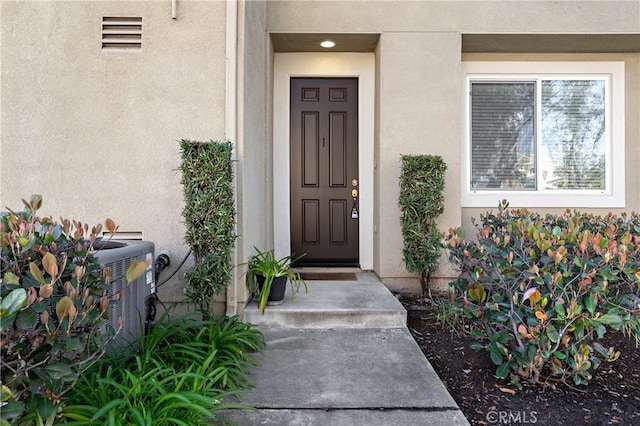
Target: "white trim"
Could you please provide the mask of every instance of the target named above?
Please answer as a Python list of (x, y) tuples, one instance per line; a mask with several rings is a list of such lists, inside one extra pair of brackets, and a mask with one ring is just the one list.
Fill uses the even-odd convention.
[[(462, 157), (461, 180), (462, 184), (461, 201), (463, 207), (495, 207), (500, 200), (507, 199), (511, 207), (590, 207), (625, 208), (625, 91), (624, 87), (625, 77), (624, 62), (463, 62), (465, 108)], [(606, 101), (608, 110), (607, 124), (611, 126), (607, 145), (607, 163), (606, 167), (607, 191), (474, 191), (470, 189), (470, 178), (469, 107), (469, 89), (471, 80), (488, 79), (504, 80), (508, 79), (547, 78), (574, 76), (578, 78), (589, 75), (607, 78), (609, 91)]]
[(359, 185), (360, 189), (359, 236), (359, 256), (361, 268), (367, 270), (373, 269), (373, 223), (374, 129), (375, 59), (373, 53), (275, 53), (274, 58), (274, 83), (273, 96), (274, 100), (273, 151), (274, 217), (274, 238), (275, 254), (279, 258), (290, 254), (290, 193), (289, 182), (290, 178), (289, 161), (289, 105), (290, 87), (289, 82), (291, 77), (356, 77), (359, 81), (358, 115), (359, 129)]
[[(237, 166), (238, 152), (237, 129), (237, 93), (238, 89), (237, 72), (237, 39), (238, 5), (237, 1), (228, 1), (226, 5), (225, 60), (225, 120), (226, 138), (233, 143), (232, 155), (233, 173), (235, 177), (233, 180), (234, 204), (235, 211), (238, 212), (238, 197)], [(238, 287), (243, 284), (237, 267), (232, 270), (232, 282), (226, 292), (226, 316), (233, 316), (237, 314), (238, 296)], [(237, 243), (234, 246), (231, 254), (233, 266), (238, 264)], [(237, 236), (237, 218), (233, 228)]]

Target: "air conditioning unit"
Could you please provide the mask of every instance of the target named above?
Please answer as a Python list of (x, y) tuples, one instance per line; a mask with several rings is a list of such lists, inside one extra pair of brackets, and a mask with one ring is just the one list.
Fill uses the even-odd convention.
[[(95, 255), (110, 278), (110, 297), (120, 293), (120, 300), (109, 308), (109, 324), (117, 331), (119, 319), (123, 317), (124, 325), (120, 332), (112, 342), (109, 351), (128, 352), (132, 349), (131, 342), (144, 333), (145, 311), (145, 302), (151, 293), (155, 293), (155, 285), (153, 265), (154, 261), (154, 244), (148, 241), (110, 240), (103, 243), (94, 244), (97, 249)], [(146, 273), (130, 284), (127, 284), (125, 277), (126, 271), (134, 259), (147, 263)]]

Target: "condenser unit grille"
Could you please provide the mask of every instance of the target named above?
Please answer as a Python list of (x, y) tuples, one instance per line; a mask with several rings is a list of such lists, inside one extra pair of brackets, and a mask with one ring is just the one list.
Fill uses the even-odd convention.
[[(145, 307), (146, 298), (154, 291), (153, 263), (154, 259), (154, 244), (147, 241), (136, 241), (112, 240), (109, 245), (116, 248), (106, 248), (97, 252), (96, 256), (99, 260), (104, 270), (109, 272), (110, 285), (109, 296), (120, 295), (118, 302), (109, 307), (109, 324), (114, 330), (118, 330), (118, 322), (123, 319), (123, 327), (111, 345), (111, 350), (121, 353), (128, 353), (136, 349), (130, 343), (144, 333)], [(127, 269), (134, 259), (147, 263), (147, 272), (131, 284), (127, 284), (124, 278)]]
[(140, 50), (142, 45), (142, 17), (103, 17), (102, 22), (102, 49), (105, 50), (113, 49)]

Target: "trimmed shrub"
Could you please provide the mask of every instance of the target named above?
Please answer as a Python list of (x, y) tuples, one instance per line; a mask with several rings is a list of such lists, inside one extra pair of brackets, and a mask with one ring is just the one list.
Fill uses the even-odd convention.
[(485, 342), (475, 347), (489, 350), (492, 361), (497, 365), (496, 376), (503, 378), (509, 377), (517, 385), (523, 379), (534, 384), (554, 379), (564, 382), (570, 379), (576, 384), (587, 384), (602, 361), (614, 361), (620, 354), (611, 347), (607, 348), (598, 342), (608, 330), (618, 330), (640, 342), (640, 218), (636, 214), (620, 217), (610, 214), (603, 217), (568, 210), (562, 215), (542, 215), (525, 210), (508, 210), (508, 203), (503, 201), (497, 214), (488, 213), (481, 216), (477, 241), (467, 241), (461, 228), (450, 230), (447, 239), (450, 260), (460, 271), (459, 277), (451, 283), (458, 303), (471, 320), (480, 324), (472, 333)]
[(188, 298), (194, 302), (203, 313), (209, 314), (215, 295), (223, 293), (231, 282), (232, 276), (232, 261), (231, 256), (235, 242), (235, 211), (233, 190), (232, 147), (230, 142), (211, 141), (206, 143), (186, 140), (182, 140), (180, 144), (182, 152), (182, 180), (185, 205), (183, 212), (186, 228), (185, 240), (192, 250), (195, 260), (193, 267), (186, 274)]
[(406, 267), (409, 272), (419, 273), (422, 287), (423, 295), (427, 294), (430, 275), (438, 269), (442, 245), (441, 240), (441, 234), (437, 227), (436, 219), (444, 211), (444, 176), (446, 169), (446, 165), (441, 157), (428, 155), (405, 155), (401, 157), (402, 164), (399, 203), (402, 213), (401, 224), (404, 241), (403, 256)]

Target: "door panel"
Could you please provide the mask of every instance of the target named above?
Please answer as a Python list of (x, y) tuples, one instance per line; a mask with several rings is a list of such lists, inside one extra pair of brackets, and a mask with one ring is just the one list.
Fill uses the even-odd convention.
[(311, 78), (291, 78), (291, 91), (290, 167), (291, 173), (291, 249), (294, 254), (306, 253), (300, 264), (332, 265), (337, 264), (358, 265), (358, 198), (352, 196), (352, 190), (357, 188), (358, 170), (357, 79)]
[(348, 244), (347, 235), (347, 224), (346, 220), (347, 216), (347, 204), (345, 200), (330, 200), (330, 244)]
[(317, 187), (319, 183), (318, 181), (319, 175), (319, 143), (318, 139), (319, 131), (319, 120), (318, 113), (312, 112), (305, 112), (302, 114), (303, 124), (303, 140), (302, 144), (303, 174), (304, 177), (303, 182), (303, 187)]
[(330, 120), (330, 141), (329, 145), (330, 153), (330, 163), (329, 167), (330, 173), (330, 186), (334, 188), (339, 187), (346, 187), (346, 163), (347, 155), (346, 150), (347, 140), (346, 129), (347, 131), (346, 118), (346, 114), (333, 112), (329, 114)]
[(312, 245), (319, 244), (320, 225), (319, 220), (319, 200), (302, 200), (303, 208), (303, 234), (302, 238), (303, 244), (307, 245), (311, 244)]

